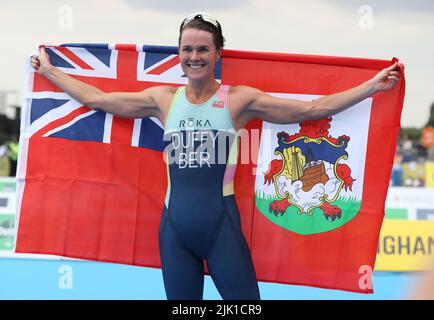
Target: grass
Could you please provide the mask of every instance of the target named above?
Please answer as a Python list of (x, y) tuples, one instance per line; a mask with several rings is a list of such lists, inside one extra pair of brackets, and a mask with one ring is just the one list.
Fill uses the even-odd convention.
[(275, 224), (281, 227), (296, 233), (305, 235), (325, 232), (330, 231), (342, 226), (347, 223), (355, 217), (359, 211), (361, 206), (361, 201), (354, 197), (350, 196), (341, 196), (335, 201), (329, 204), (337, 206), (341, 209), (342, 213), (341, 218), (333, 221), (326, 218), (323, 212), (319, 207), (312, 210), (312, 215), (310, 216), (306, 213), (298, 214), (298, 208), (294, 206), (291, 206), (287, 208), (285, 213), (276, 217), (273, 213), (269, 211), (269, 206), (272, 201), (281, 200), (281, 199), (274, 196), (266, 195), (262, 192), (257, 192), (255, 195), (255, 201), (257, 209), (268, 219)]

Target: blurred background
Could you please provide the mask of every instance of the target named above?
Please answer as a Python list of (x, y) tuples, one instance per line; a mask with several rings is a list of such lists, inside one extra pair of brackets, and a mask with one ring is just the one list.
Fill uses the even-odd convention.
[[(17, 0), (0, 2), (1, 75), (0, 85), (0, 299), (161, 299), (165, 298), (160, 270), (35, 255), (17, 255), (13, 253), (15, 213), (15, 176), (17, 160), (21, 104), (24, 82), (24, 67), (28, 58), (42, 43), (127, 43), (177, 46), (179, 26), (184, 16), (197, 11), (208, 11), (222, 23), (227, 49), (370, 58), (390, 60), (395, 56), (404, 64), (407, 85), (399, 139), (397, 146), (386, 205), (386, 215), (380, 238), (374, 278), (374, 295), (365, 295), (279, 284), (261, 283), (260, 287), (263, 299), (405, 299), (410, 297), (422, 281), (434, 257), (434, 61), (434, 2), (430, 0), (397, 1), (319, 0), (292, 1), (272, 0), (171, 1), (167, 0), (88, 0), (62, 1), (50, 0), (35, 2)], [(204, 297), (211, 300), (220, 298), (208, 276)]]

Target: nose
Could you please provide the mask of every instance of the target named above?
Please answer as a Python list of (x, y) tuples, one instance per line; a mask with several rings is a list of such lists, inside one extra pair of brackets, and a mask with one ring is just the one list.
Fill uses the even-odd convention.
[(197, 50), (193, 50), (191, 56), (191, 60), (199, 60), (200, 57), (198, 52)]

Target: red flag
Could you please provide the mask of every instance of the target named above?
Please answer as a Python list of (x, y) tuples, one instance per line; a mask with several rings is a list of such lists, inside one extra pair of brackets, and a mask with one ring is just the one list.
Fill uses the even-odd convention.
[[(249, 143), (242, 139), (235, 191), (242, 218), (243, 231), (251, 249), (258, 280), (305, 285), (361, 292), (372, 292), (369, 273), (374, 267), (377, 242), (384, 213), (384, 205), (395, 149), (404, 94), (404, 79), (399, 86), (390, 92), (378, 94), (357, 106), (359, 131), (352, 128), (353, 118), (337, 115), (330, 120), (316, 123), (312, 132), (312, 124), (280, 128), (291, 145), (278, 146), (283, 141), (272, 126), (256, 119), (248, 125)], [(39, 253), (160, 268), (158, 245), (158, 229), (166, 188), (166, 171), (162, 156), (162, 125), (151, 119), (126, 120), (95, 111), (80, 105), (49, 82), (29, 69), (29, 89), (23, 111), (20, 163), (18, 172), (20, 207), (16, 252)], [(226, 50), (216, 72), (217, 80), (220, 73), (222, 83), (231, 85), (246, 84), (277, 95), (291, 94), (304, 99), (338, 92), (356, 86), (390, 65), (390, 61), (235, 51)], [(176, 57), (176, 49), (164, 47), (117, 46), (115, 51), (104, 45), (65, 45), (51, 48), (50, 55), (53, 64), (75, 77), (107, 91), (135, 91), (164, 83), (178, 85), (186, 83)], [(297, 153), (297, 163), (305, 174), (308, 163), (322, 160), (328, 181), (312, 182), (312, 189), (307, 190), (305, 180), (288, 171), (296, 162), (290, 161), (288, 155)], [(290, 200), (279, 193), (282, 179), (291, 179), (291, 183), (304, 183), (302, 200)], [(316, 205), (312, 205), (308, 194), (320, 186), (334, 182), (339, 192), (324, 194)], [(263, 162), (265, 137), (276, 145), (278, 157), (273, 152), (269, 163)], [(317, 150), (312, 148), (314, 139), (332, 145), (342, 145), (341, 149)], [(263, 168), (270, 168), (271, 161), (280, 166), (278, 171), (263, 172)], [(303, 136), (309, 143), (299, 144), (295, 138)], [(326, 201), (326, 196), (333, 197), (335, 201)], [(313, 162), (309, 172), (317, 167)], [(249, 163), (242, 159), (248, 154)]]
[[(244, 232), (249, 238), (258, 280), (304, 285), (366, 293), (373, 292), (371, 277), (375, 262), (377, 243), (384, 213), (384, 207), (400, 124), (400, 118), (404, 95), (405, 82), (402, 73), (402, 80), (399, 87), (390, 92), (376, 94), (371, 101), (363, 101), (359, 108), (354, 107), (347, 110), (346, 114), (336, 121), (332, 119), (331, 126), (325, 135), (332, 139), (350, 135), (348, 145), (357, 151), (347, 155), (348, 159), (359, 157), (355, 164), (361, 176), (356, 181), (351, 180), (353, 190), (358, 189), (359, 199), (354, 198), (346, 203), (332, 202), (323, 204), (340, 208), (340, 216), (326, 217), (327, 212), (317, 207), (309, 212), (307, 206), (300, 204), (290, 206), (296, 211), (274, 215), (270, 206), (274, 200), (263, 201), (256, 195), (256, 201), (252, 202), (261, 172), (256, 173), (256, 166), (252, 163), (239, 165), (235, 193), (241, 210)], [(387, 61), (330, 57), (226, 51), (223, 57), (222, 80), (229, 85), (242, 84), (253, 86), (267, 92), (317, 96), (330, 94), (349, 89), (371, 78), (380, 70), (391, 65), (393, 61)], [(286, 137), (291, 141), (304, 130), (297, 125), (292, 127), (293, 132)], [(262, 129), (264, 124), (260, 121), (251, 122), (249, 129)], [(341, 186), (351, 195), (349, 184), (344, 181)], [(334, 167), (348, 166), (342, 159)], [(357, 131), (365, 131), (365, 137), (357, 137)], [(345, 128), (355, 126), (351, 135)], [(259, 147), (251, 157), (258, 157)], [(277, 136), (270, 135), (271, 140), (278, 140)], [(283, 157), (275, 157), (273, 161), (280, 161)], [(290, 215), (302, 218), (291, 220)], [(332, 128), (336, 135), (330, 136)], [(356, 150), (364, 148), (364, 153)], [(288, 219), (286, 223), (278, 219)], [(356, 145), (363, 140), (365, 144)], [(369, 109), (368, 115), (363, 108)], [(299, 96), (305, 99), (313, 97)], [(360, 122), (359, 117), (366, 120)]]

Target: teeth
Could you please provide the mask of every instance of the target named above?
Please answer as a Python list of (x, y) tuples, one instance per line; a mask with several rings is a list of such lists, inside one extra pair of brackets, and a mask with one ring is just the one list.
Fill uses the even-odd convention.
[(189, 65), (189, 67), (194, 69), (198, 69), (202, 67), (202, 65)]

